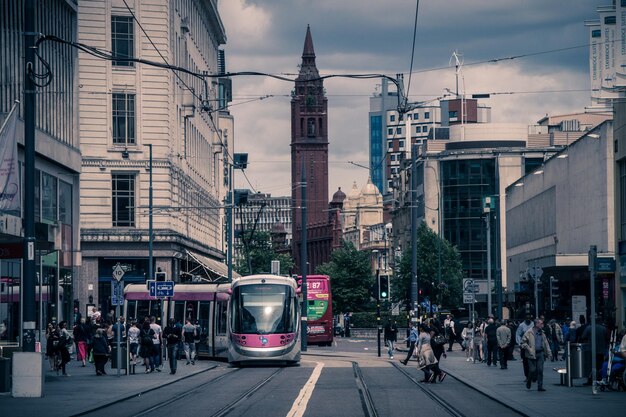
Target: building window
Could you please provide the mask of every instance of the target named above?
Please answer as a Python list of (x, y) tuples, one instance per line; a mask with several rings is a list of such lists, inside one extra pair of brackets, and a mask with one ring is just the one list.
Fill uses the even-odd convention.
[(388, 150), (393, 150), (393, 141), (388, 141)]
[(393, 128), (388, 128), (388, 134), (389, 136), (393, 135)]
[(458, 112), (456, 111), (449, 111), (449, 119), (452, 121), (457, 121), (458, 119)]
[(58, 200), (57, 187), (57, 178), (46, 173), (42, 173), (41, 184), (41, 195), (42, 217), (42, 222), (50, 224), (54, 224), (57, 219)]
[(416, 133), (421, 133), (421, 127), (419, 126), (417, 126), (415, 130), (416, 130)]
[(315, 120), (314, 118), (310, 118), (308, 119), (307, 120), (307, 136), (311, 137), (315, 137), (316, 133), (315, 124)]
[(112, 227), (135, 227), (135, 174), (112, 174)]
[(396, 129), (396, 133), (398, 134), (402, 134), (402, 129), (401, 127), (397, 127)]
[(394, 122), (395, 120), (395, 115), (391, 114), (393, 115), (390, 115), (390, 122)]
[(404, 140), (400, 140), (399, 143), (399, 148), (402, 148), (400, 149), (404, 148), (405, 144), (405, 141)]
[(425, 112), (424, 114), (424, 118), (426, 119), (430, 119), (430, 112)]
[[(114, 56), (124, 58), (134, 58), (134, 37), (133, 18), (126, 16), (111, 16), (111, 30), (112, 52)], [(133, 67), (135, 62), (123, 60), (113, 60), (113, 66), (126, 67)]]
[(413, 120), (419, 120), (419, 113), (414, 113), (413, 118)]
[(395, 154), (391, 154), (390, 157), (390, 161), (394, 161), (396, 160), (396, 156)]
[(113, 144), (123, 146), (135, 145), (135, 94), (116, 93), (112, 93), (112, 117), (113, 139)]

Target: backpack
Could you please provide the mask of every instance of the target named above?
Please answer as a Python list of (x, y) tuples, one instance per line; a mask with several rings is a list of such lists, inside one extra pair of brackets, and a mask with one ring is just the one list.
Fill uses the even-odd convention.
[(141, 343), (145, 345), (150, 345), (153, 343), (152, 340), (152, 336), (148, 333), (150, 332), (143, 332), (141, 339)]

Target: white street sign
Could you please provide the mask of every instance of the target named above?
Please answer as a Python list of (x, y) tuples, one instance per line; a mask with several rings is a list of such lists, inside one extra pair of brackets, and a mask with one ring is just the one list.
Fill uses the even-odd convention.
[(112, 276), (117, 282), (121, 281), (124, 276), (125, 272), (121, 266), (120, 262), (119, 264), (118, 262), (114, 268), (113, 267), (113, 272)]
[(463, 303), (466, 304), (471, 304), (475, 302), (474, 294), (468, 294), (464, 293), (463, 298)]

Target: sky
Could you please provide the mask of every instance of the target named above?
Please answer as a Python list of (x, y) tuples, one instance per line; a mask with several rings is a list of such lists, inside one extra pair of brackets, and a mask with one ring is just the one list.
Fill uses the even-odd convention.
[[(419, 3), (413, 65), (409, 94), (410, 101), (423, 101), (442, 96), (447, 88), (455, 90), (455, 71), (451, 59), (453, 51), (461, 54), (463, 62), (459, 90), (467, 94), (492, 93), (491, 98), (479, 101), (492, 107), (492, 122), (533, 124), (547, 114), (555, 115), (581, 111), (590, 104), (588, 34), (584, 21), (598, 18), (596, 7), (611, 4), (610, 0), (422, 0)], [(393, 76), (402, 72), (408, 88), (417, 0), (219, 0), (219, 10), (227, 35), (226, 64), (228, 72), (254, 71), (295, 77), (300, 63), (307, 25), (310, 25), (316, 56), (316, 63), (321, 75), (378, 73)], [(233, 80), (233, 99), (230, 110), (235, 120), (235, 152), (248, 153), (249, 164), (244, 177), (240, 172), (236, 173), (236, 187), (279, 196), (291, 195), (290, 162), (290, 93), (295, 84), (266, 77), (236, 76)], [(375, 92), (379, 79), (362, 80), (337, 78), (323, 81), (328, 96), (329, 181), (329, 200), (339, 186), (347, 194), (355, 181), (360, 189), (367, 181), (369, 171), (349, 163), (368, 165), (368, 122), (369, 98)], [(483, 61), (524, 55), (520, 58), (478, 64)]]

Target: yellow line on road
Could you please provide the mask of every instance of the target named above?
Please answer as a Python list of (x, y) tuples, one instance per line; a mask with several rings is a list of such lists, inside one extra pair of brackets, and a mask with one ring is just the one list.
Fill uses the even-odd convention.
[(302, 417), (306, 409), (308, 402), (311, 397), (314, 390), (316, 384), (321, 374), (322, 368), (324, 367), (324, 363), (320, 362), (315, 362), (316, 366), (313, 371), (310, 377), (303, 387), (300, 391), (298, 396), (294, 402), (290, 410), (287, 415), (287, 417)]

